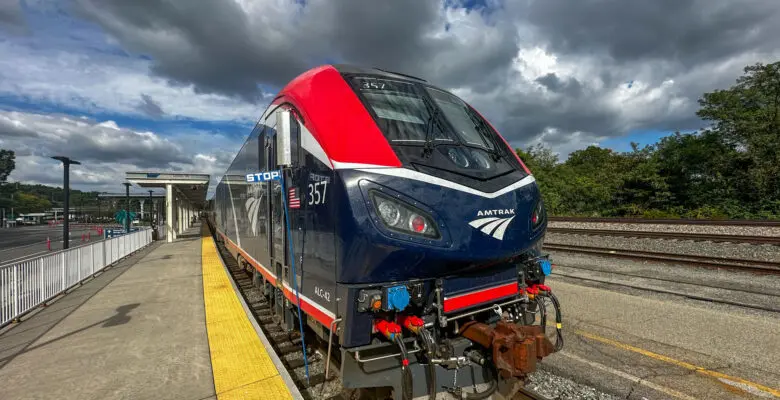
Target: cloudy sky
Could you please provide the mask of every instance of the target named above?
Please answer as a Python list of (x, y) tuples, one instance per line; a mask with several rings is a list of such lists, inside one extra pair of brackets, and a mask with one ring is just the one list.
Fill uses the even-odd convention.
[(215, 179), (225, 170), (269, 100), (289, 79), (316, 65), (337, 62), (376, 66), (420, 76), (455, 92), (487, 116), (515, 148), (542, 142), (564, 157), (570, 152), (593, 144), (625, 151), (631, 141), (651, 143), (672, 130), (691, 131), (704, 125), (694, 115), (701, 93), (732, 85), (746, 64), (777, 61), (780, 57), (780, 4), (775, 0), (392, 0), (0, 0), (0, 147), (16, 150), (17, 166), (10, 179), (61, 186), (61, 167), (49, 156), (61, 154), (83, 161), (72, 169), (72, 187), (85, 190), (120, 191), (125, 170), (159, 170), (207, 172)]

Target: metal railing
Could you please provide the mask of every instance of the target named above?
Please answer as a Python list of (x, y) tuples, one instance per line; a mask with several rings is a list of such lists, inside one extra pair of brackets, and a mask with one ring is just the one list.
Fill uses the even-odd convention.
[(15, 263), (0, 266), (0, 328), (76, 285), (134, 252), (152, 243), (152, 229), (144, 229), (132, 233), (61, 251)]

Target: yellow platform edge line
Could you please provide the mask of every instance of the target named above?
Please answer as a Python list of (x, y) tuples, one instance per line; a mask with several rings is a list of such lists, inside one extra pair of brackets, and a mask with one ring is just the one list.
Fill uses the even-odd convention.
[(715, 378), (719, 378), (729, 380), (743, 384), (771, 395), (780, 399), (780, 390), (773, 388), (735, 376), (732, 376), (679, 360), (634, 346), (614, 340), (602, 337), (592, 333), (580, 330), (575, 330), (576, 334), (614, 347), (633, 352), (686, 369), (690, 370), (703, 375)]
[(207, 236), (202, 238), (202, 264), (204, 299), (206, 315), (206, 324), (215, 389), (218, 400), (249, 399), (294, 399), (251, 323), (231, 283), (230, 278), (222, 264), (213, 239)]

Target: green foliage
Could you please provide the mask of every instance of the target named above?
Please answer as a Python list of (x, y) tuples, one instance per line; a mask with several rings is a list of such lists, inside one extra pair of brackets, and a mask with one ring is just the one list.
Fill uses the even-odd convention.
[(565, 162), (559, 164), (557, 155), (550, 149), (539, 145), (516, 151), (536, 177), (549, 212), (553, 215), (594, 216), (627, 216), (649, 218), (747, 218), (780, 219), (780, 62), (767, 65), (758, 64), (744, 68), (745, 75), (739, 78), (733, 87), (704, 94), (699, 101), (701, 108), (696, 115), (713, 123), (710, 129), (691, 133), (676, 133), (642, 149), (632, 142), (632, 151), (621, 153), (593, 146), (572, 153)]
[(14, 170), (15, 166), (15, 153), (11, 150), (0, 149), (0, 185), (6, 182), (8, 175)]
[(15, 212), (20, 213), (27, 213), (42, 212), (51, 208), (51, 202), (45, 199), (29, 193), (20, 192), (15, 195)]

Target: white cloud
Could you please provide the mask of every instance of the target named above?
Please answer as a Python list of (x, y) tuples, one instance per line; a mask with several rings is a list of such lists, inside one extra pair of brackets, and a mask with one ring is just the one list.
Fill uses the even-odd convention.
[(230, 121), (249, 122), (254, 120), (262, 110), (257, 106), (238, 99), (216, 94), (196, 93), (193, 85), (173, 86), (164, 79), (150, 74), (148, 61), (96, 52), (75, 53), (62, 50), (48, 49), (40, 50), (6, 41), (0, 41), (0, 95), (20, 98), (35, 103), (46, 103), (87, 113), (112, 113), (146, 117), (140, 109), (146, 96), (156, 102), (167, 117), (211, 121)]
[(49, 157), (56, 155), (64, 155), (80, 161), (81, 165), (71, 165), (71, 184), (73, 189), (116, 192), (120, 190), (126, 172), (137, 170), (150, 170), (203, 173), (212, 175), (211, 191), (219, 176), (225, 171), (243, 141), (243, 137), (231, 139), (224, 135), (206, 132), (194, 131), (168, 136), (149, 131), (137, 131), (121, 127), (114, 121), (97, 121), (85, 118), (76, 118), (60, 115), (48, 115), (20, 112), (0, 111), (0, 146), (16, 151), (16, 169), (10, 174), (9, 180), (58, 186), (62, 185), (62, 168), (59, 162)]

